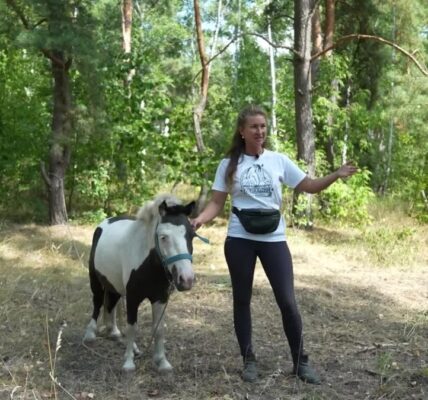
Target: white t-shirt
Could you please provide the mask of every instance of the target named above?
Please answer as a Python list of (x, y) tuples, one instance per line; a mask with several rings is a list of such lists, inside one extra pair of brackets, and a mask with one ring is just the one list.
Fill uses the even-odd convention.
[[(230, 158), (222, 159), (217, 169), (212, 189), (217, 191), (230, 193), (232, 198), (232, 205), (238, 209), (247, 208), (280, 209), (282, 202), (282, 185), (286, 185), (292, 188), (296, 187), (307, 175), (292, 161), (285, 155), (265, 149), (258, 159), (253, 156), (242, 155), (238, 164), (231, 191), (227, 187), (225, 174)], [(285, 241), (285, 223), (283, 215), (276, 231), (269, 234), (253, 234), (246, 231), (235, 214), (231, 212), (230, 215), (227, 235), (233, 237), (244, 238), (253, 240), (270, 242)]]

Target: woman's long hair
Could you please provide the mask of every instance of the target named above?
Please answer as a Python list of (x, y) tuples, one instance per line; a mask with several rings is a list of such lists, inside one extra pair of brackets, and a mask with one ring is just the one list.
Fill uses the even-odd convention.
[[(267, 123), (268, 122), (267, 113), (260, 107), (256, 105), (249, 105), (241, 110), (237, 117), (237, 121), (235, 131), (232, 139), (232, 143), (229, 149), (226, 154), (230, 159), (228, 166), (226, 170), (226, 183), (229, 188), (231, 188), (233, 183), (233, 179), (236, 172), (239, 161), (245, 149), (245, 142), (240, 132), (241, 128), (245, 126), (248, 117), (256, 116), (260, 115), (264, 117)], [(267, 136), (263, 144), (263, 148), (267, 147)]]

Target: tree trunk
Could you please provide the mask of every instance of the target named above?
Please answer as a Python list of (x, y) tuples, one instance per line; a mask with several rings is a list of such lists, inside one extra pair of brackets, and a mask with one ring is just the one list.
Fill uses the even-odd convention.
[(53, 88), (53, 101), (52, 130), (51, 143), (49, 153), (49, 166), (48, 173), (43, 173), (44, 179), (47, 186), (49, 198), (49, 221), (51, 225), (63, 224), (67, 222), (67, 212), (65, 198), (65, 192), (64, 181), (67, 169), (70, 159), (70, 144), (72, 128), (71, 121), (71, 92), (69, 78), (69, 69), (71, 65), (71, 60), (66, 61), (63, 51), (52, 51), (50, 54), (52, 72), (54, 85)]
[[(315, 173), (315, 141), (312, 117), (311, 78), (311, 36), (312, 32), (311, 13), (314, 2), (313, 0), (294, 0), (294, 7), (294, 82), (296, 125), (297, 153), (298, 160), (304, 161), (307, 167), (307, 173), (310, 177), (314, 177)], [(312, 196), (306, 193), (307, 199), (307, 204), (304, 211), (304, 215), (296, 215), (302, 222), (304, 217), (303, 225), (309, 228), (312, 224), (312, 212), (311, 208)], [(295, 190), (294, 203), (294, 211), (296, 211), (298, 194)]]
[[(277, 137), (277, 130), (276, 107), (277, 102), (276, 79), (276, 75), (275, 54), (275, 50), (273, 46), (269, 44), (270, 73), (271, 77), (271, 107), (272, 105), (271, 116), (272, 121), (271, 124), (271, 131), (272, 141), (274, 149), (276, 149)], [(271, 24), (270, 17), (268, 20), (268, 37), (269, 43), (273, 43), (272, 39)]]
[[(326, 0), (326, 17), (324, 41), (324, 48), (328, 48), (332, 47), (333, 43), (334, 36), (335, 18), (335, 0)], [(328, 51), (325, 53), (328, 58), (332, 53), (332, 49)]]
[[(349, 123), (348, 119), (346, 119), (345, 124), (345, 131), (343, 140), (342, 157), (342, 164), (346, 163), (347, 161), (347, 153), (348, 141), (350, 130)], [(349, 81), (346, 88), (346, 92), (345, 107), (347, 111), (347, 115), (349, 112), (351, 97), (351, 84)]]
[[(133, 0), (123, 0), (121, 9), (122, 11), (122, 46), (125, 54), (130, 56), (131, 52), (132, 23), (133, 9)], [(124, 85), (129, 89), (128, 96), (130, 97), (131, 93), (129, 87), (133, 78), (135, 74), (135, 70), (136, 69), (132, 68), (126, 73)], [(130, 57), (125, 60), (130, 64)]]
[[(333, 44), (335, 21), (335, 0), (326, 0), (326, 15), (324, 48), (330, 48)], [(333, 113), (330, 110), (327, 116), (327, 139), (325, 145), (326, 157), (332, 172), (335, 168), (335, 154), (333, 132), (332, 133), (334, 121)], [(337, 104), (338, 83), (337, 79), (332, 79), (330, 86), (331, 88), (330, 102), (333, 104)], [(325, 57), (330, 59), (334, 56), (332, 49), (325, 53)]]
[[(202, 23), (199, 4), (199, 0), (194, 0), (194, 7), (195, 23), (197, 39), (198, 51), (202, 68), (200, 88), (199, 93), (198, 100), (193, 112), (194, 130), (198, 153), (203, 154), (205, 151), (205, 147), (202, 132), (201, 125), (203, 114), (205, 110), (207, 101), (210, 70), (206, 53), (205, 48), (204, 36), (202, 28)], [(208, 188), (205, 182), (201, 187), (200, 193), (197, 201), (196, 214), (198, 214), (204, 207), (207, 200)]]
[[(65, 191), (64, 180), (70, 160), (70, 152), (72, 128), (71, 95), (69, 72), (72, 61), (71, 57), (66, 57), (65, 52), (57, 49), (52, 50), (48, 41), (48, 47), (37, 47), (51, 63), (51, 70), (53, 81), (53, 104), (51, 134), (51, 138), (49, 146), (49, 167), (47, 172), (42, 161), (41, 166), (41, 172), (48, 191), (49, 221), (51, 225), (63, 224), (67, 222), (67, 211), (65, 199)], [(49, 32), (54, 37), (60, 33), (56, 29), (64, 23), (69, 23), (69, 17), (64, 3), (47, 3)], [(32, 24), (18, 4), (13, 0), (7, 0), (7, 4), (17, 15), (26, 30), (31, 31), (38, 25)]]
[[(312, 54), (316, 54), (323, 49), (323, 45), (321, 23), (321, 19), (320, 14), (319, 5), (317, 5), (312, 19)], [(320, 58), (317, 58), (311, 62), (311, 70), (312, 86), (314, 86), (318, 78), (319, 66), (320, 62)]]
[(194, 109), (193, 118), (194, 116), (194, 125), (197, 148), (200, 153), (204, 152), (205, 148), (202, 135), (201, 126), (202, 116), (206, 106), (209, 80), (209, 70), (208, 61), (205, 50), (204, 34), (203, 34), (201, 17), (200, 13), (199, 2), (198, 0), (194, 0), (194, 4), (195, 22), (197, 38), (198, 50), (202, 69), (199, 96), (198, 102)]

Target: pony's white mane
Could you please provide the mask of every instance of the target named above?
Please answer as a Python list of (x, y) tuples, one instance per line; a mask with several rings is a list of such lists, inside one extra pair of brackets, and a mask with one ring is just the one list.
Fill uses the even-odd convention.
[(170, 206), (182, 204), (181, 200), (180, 200), (171, 194), (159, 194), (154, 199), (147, 202), (140, 208), (137, 214), (137, 220), (140, 220), (147, 224), (150, 224), (158, 221), (159, 217), (160, 217), (159, 212), (159, 207), (161, 203), (165, 201), (168, 207)]

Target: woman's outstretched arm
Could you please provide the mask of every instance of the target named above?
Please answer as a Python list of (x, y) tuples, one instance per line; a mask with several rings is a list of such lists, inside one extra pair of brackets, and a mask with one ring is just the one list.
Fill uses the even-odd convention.
[(296, 188), (298, 191), (303, 192), (314, 194), (319, 192), (325, 189), (333, 183), (340, 178), (345, 178), (351, 176), (357, 172), (359, 169), (350, 163), (346, 163), (337, 170), (330, 174), (320, 178), (313, 178), (305, 177), (299, 184)]

